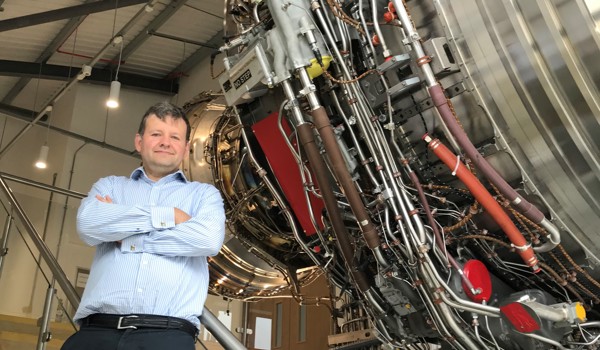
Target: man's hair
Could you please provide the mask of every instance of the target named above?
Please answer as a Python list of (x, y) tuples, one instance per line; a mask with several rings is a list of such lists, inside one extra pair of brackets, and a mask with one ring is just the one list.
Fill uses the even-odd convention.
[(188, 119), (183, 109), (179, 107), (168, 102), (161, 102), (152, 106), (147, 110), (142, 119), (138, 129), (138, 134), (143, 135), (146, 125), (147, 120), (150, 115), (154, 115), (163, 121), (168, 117), (175, 119), (183, 119), (186, 125), (186, 142), (190, 140), (191, 127)]

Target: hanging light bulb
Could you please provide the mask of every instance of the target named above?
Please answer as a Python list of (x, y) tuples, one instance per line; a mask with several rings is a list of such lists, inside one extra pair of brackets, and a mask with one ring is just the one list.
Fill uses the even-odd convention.
[(106, 106), (110, 108), (117, 108), (119, 105), (119, 96), (121, 84), (118, 80), (115, 80), (111, 82), (109, 96), (108, 100), (106, 102)]
[(47, 159), (49, 150), (49, 146), (47, 144), (43, 144), (45, 145), (41, 146), (40, 153), (37, 161), (35, 164), (36, 167), (41, 169), (45, 169), (47, 166)]
[(113, 109), (119, 107), (119, 96), (120, 92), (121, 84), (118, 80), (118, 76), (121, 63), (122, 52), (123, 48), (123, 37), (119, 35), (113, 38), (113, 44), (115, 45), (120, 44), (119, 60), (118, 63), (115, 76), (115, 79), (111, 82), (109, 96), (108, 100), (106, 102), (106, 107)]

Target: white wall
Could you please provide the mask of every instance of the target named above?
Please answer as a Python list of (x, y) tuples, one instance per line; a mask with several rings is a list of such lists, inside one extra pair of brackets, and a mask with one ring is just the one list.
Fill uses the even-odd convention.
[[(180, 106), (181, 105), (190, 100), (201, 92), (206, 91), (219, 92), (221, 89), (217, 79), (212, 79), (210, 69), (210, 58), (208, 57), (197, 65), (180, 80), (179, 94), (175, 98)], [(223, 67), (221, 56), (217, 56), (214, 65), (214, 73), (215, 75), (222, 71)]]
[[(142, 115), (150, 105), (160, 101), (171, 100), (181, 105), (203, 90), (219, 90), (218, 82), (210, 79), (208, 59), (190, 72), (181, 82), (179, 96), (174, 97), (122, 88), (120, 98), (120, 109), (108, 111), (104, 104), (109, 87), (80, 83), (74, 87), (56, 103), (50, 120), (51, 124), (106, 144), (133, 151), (134, 147), (133, 141)], [(56, 173), (56, 186), (86, 193), (97, 179), (109, 175), (128, 175), (140, 163), (140, 159), (68, 137), (39, 126), (34, 126), (0, 161), (0, 171), (47, 184), (51, 184)], [(89, 268), (95, 250), (83, 244), (79, 239), (75, 230), (75, 216), (80, 200), (54, 194), (52, 204), (48, 205), (49, 192), (10, 182), (9, 184), (40, 235), (44, 232), (46, 214), (49, 212), (46, 234), (46, 243), (54, 254), (58, 253), (58, 261), (73, 284), (78, 268)], [(36, 318), (41, 316), (47, 284), (42, 274), (37, 271), (35, 262), (19, 234), (14, 229), (9, 240), (9, 253), (5, 258), (0, 284), (0, 314)], [(228, 303), (217, 297), (209, 297), (206, 306), (216, 314), (229, 308), (232, 315), (232, 328), (240, 327), (242, 322), (242, 304), (238, 302)], [(0, 115), (0, 149), (4, 147), (26, 123)], [(47, 141), (50, 151), (47, 170), (40, 170), (33, 166), (42, 144)], [(0, 208), (0, 225), (4, 225), (5, 211)], [(59, 290), (58, 297), (64, 300), (64, 294)], [(45, 268), (47, 275), (52, 276)]]

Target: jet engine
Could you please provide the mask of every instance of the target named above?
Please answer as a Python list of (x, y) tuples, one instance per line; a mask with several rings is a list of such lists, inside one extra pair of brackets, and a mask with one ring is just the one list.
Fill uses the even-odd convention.
[[(370, 0), (226, 0), (223, 45), (212, 57), (223, 60), (225, 71), (213, 73), (223, 89), (219, 94), (203, 93), (185, 105), (192, 122), (192, 156), (183, 163), (186, 173), (194, 180), (214, 183), (223, 195), (227, 213), (228, 237), (221, 254), (211, 259), (210, 292), (230, 298), (254, 300), (287, 292), (301, 299), (302, 288), (323, 274), (336, 289), (331, 298), (337, 334), (368, 330), (376, 334), (379, 346), (407, 349), (596, 349), (600, 334), (598, 254), (600, 250), (600, 66), (599, 7), (590, 1), (474, 0)], [(331, 348), (361, 348), (360, 344), (331, 344)]]

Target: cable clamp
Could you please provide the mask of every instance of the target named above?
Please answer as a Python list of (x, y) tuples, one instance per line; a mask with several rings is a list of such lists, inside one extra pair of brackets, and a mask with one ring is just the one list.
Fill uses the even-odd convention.
[(514, 244), (511, 244), (511, 248), (512, 247), (520, 251), (525, 251), (529, 249), (530, 247), (531, 249), (531, 244), (530, 243), (523, 246), (518, 246)]
[(460, 155), (457, 155), (456, 164), (452, 172), (452, 176), (456, 176), (457, 171), (459, 167), (460, 161)]

